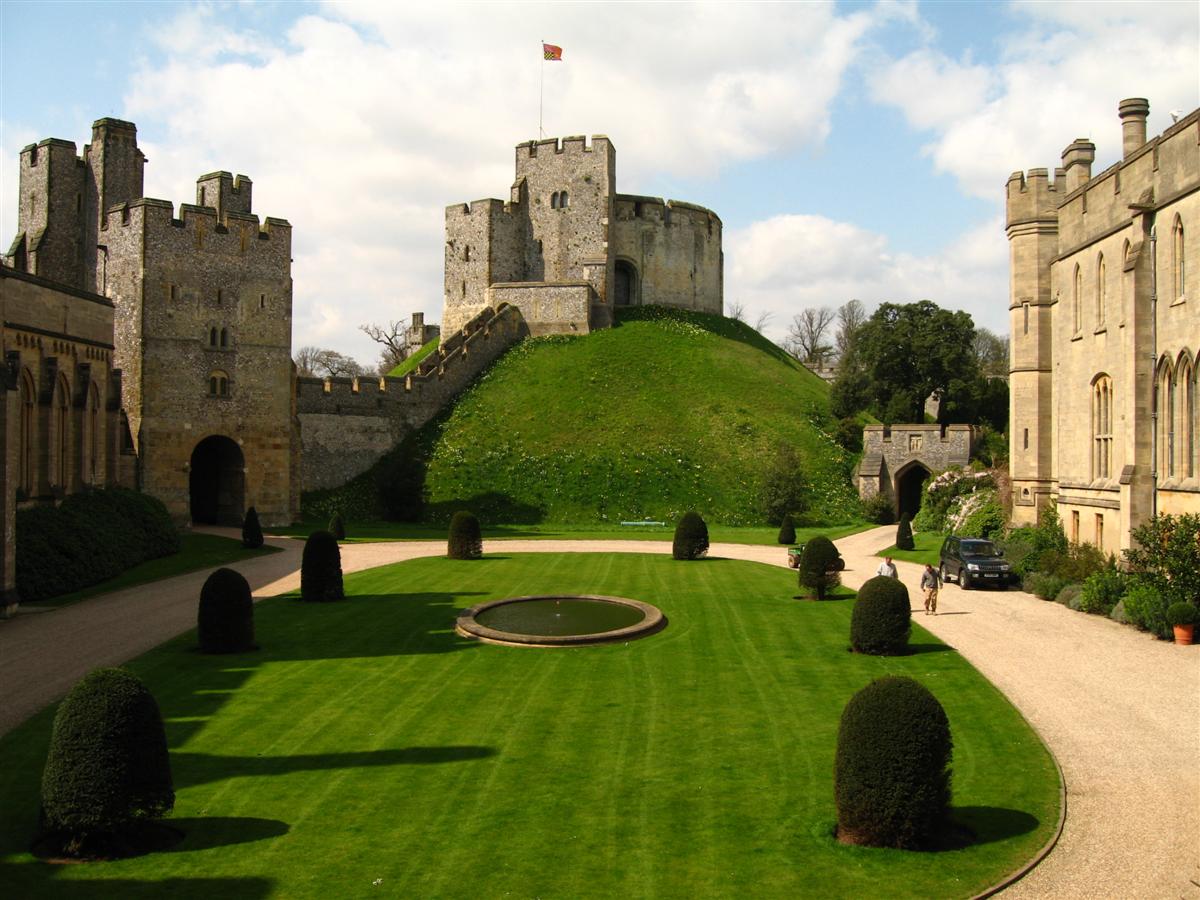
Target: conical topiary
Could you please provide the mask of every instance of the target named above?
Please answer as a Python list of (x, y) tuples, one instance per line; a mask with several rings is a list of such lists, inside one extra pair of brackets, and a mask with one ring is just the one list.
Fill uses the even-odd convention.
[(777, 542), (782, 545), (790, 545), (795, 543), (796, 539), (796, 533), (793, 520), (791, 514), (784, 514), (778, 535)]
[(315, 531), (307, 540), (303, 551), (301, 577), (301, 599), (311, 602), (339, 601), (344, 598), (340, 554), (336, 538), (329, 531)]
[(709, 539), (707, 526), (703, 519), (698, 513), (692, 511), (684, 514), (679, 521), (675, 533), (673, 543), (673, 557), (677, 560), (693, 560), (701, 558), (706, 554), (709, 546)]
[(838, 839), (845, 843), (920, 850), (933, 844), (947, 821), (950, 799), (952, 739), (945, 710), (929, 690), (910, 677), (888, 676), (876, 680), (857, 693), (845, 707), (840, 722), (835, 760), (835, 799), (838, 816)]
[(157, 703), (140, 680), (126, 669), (96, 669), (81, 680), (64, 699), (57, 712), (42, 780), (42, 823), (65, 854), (82, 856), (108, 852), (112, 846), (121, 844), (120, 831), (139, 821), (160, 817), (172, 809), (175, 801), (164, 725)]
[(328, 531), (339, 541), (345, 540), (346, 536), (346, 532), (343, 518), (340, 512), (335, 512), (328, 525)]
[(255, 650), (252, 593), (247, 580), (236, 570), (220, 567), (209, 576), (202, 588), (198, 610), (198, 637), (201, 653), (231, 653)]
[(859, 591), (852, 613), (850, 639), (851, 648), (856, 652), (874, 655), (896, 655), (906, 651), (911, 629), (911, 610), (908, 589), (898, 578), (875, 576), (863, 584)]
[(251, 506), (247, 511), (244, 519), (242, 531), (242, 539), (243, 547), (247, 549), (255, 549), (261, 547), (264, 543), (264, 537), (255, 507)]
[(454, 559), (479, 559), (482, 555), (482, 541), (480, 525), (476, 516), (468, 511), (459, 511), (453, 515), (450, 525), (448, 539), (447, 557)]
[(898, 524), (895, 541), (895, 547), (900, 550), (911, 550), (915, 549), (909, 513), (905, 512), (901, 516)]

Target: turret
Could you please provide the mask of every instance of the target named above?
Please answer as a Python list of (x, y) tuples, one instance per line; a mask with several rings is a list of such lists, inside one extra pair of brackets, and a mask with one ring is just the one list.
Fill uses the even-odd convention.
[(1149, 104), (1146, 98), (1130, 98), (1120, 101), (1119, 106), (1119, 116), (1122, 122), (1123, 134), (1123, 155), (1126, 159), (1146, 144), (1147, 132), (1147, 119), (1149, 111)]
[(218, 221), (224, 223), (227, 213), (252, 214), (252, 179), (240, 174), (235, 177), (227, 171), (220, 171), (204, 175), (197, 179), (196, 204), (216, 209)]
[(1083, 138), (1078, 138), (1063, 151), (1062, 156), (1063, 169), (1066, 177), (1066, 193), (1070, 193), (1085, 184), (1091, 177), (1091, 167), (1095, 157), (1095, 144)]

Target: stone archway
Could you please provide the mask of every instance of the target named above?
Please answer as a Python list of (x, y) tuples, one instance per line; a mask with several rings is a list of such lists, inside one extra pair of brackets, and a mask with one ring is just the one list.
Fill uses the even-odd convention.
[(223, 435), (214, 435), (201, 440), (194, 449), (191, 458), (189, 486), (191, 521), (196, 524), (241, 525), (244, 513), (244, 457), (241, 449), (235, 441)]
[(894, 493), (897, 516), (908, 514), (910, 520), (915, 517), (921, 505), (922, 494), (925, 483), (932, 474), (929, 468), (917, 461), (912, 461), (901, 469), (896, 475), (894, 485)]
[(633, 265), (625, 260), (617, 260), (614, 269), (614, 280), (613, 303), (615, 307), (629, 306), (637, 303), (638, 290), (637, 273)]

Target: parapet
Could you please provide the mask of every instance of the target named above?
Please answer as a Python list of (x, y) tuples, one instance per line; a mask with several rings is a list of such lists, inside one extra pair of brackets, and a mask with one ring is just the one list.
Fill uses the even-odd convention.
[(1007, 182), (1006, 225), (1012, 225), (1030, 221), (1056, 219), (1057, 209), (1065, 192), (1059, 190), (1058, 177), (1051, 182), (1047, 168), (1034, 168), (1025, 173), (1018, 171), (1011, 174)]
[[(133, 210), (141, 209), (146, 229), (169, 227), (191, 231), (197, 223), (204, 223), (206, 230), (219, 234), (226, 233), (231, 229), (222, 226), (216, 210), (210, 206), (200, 206), (192, 204), (180, 204), (178, 219), (174, 214), (174, 205), (170, 201), (153, 198), (140, 198), (112, 206), (106, 211), (104, 228), (129, 226)], [(258, 240), (270, 240), (278, 230), (283, 238), (290, 239), (291, 226), (287, 219), (268, 217), (261, 224), (257, 215), (249, 214), (229, 213), (224, 221), (228, 224), (240, 222), (253, 226)]]
[(560, 138), (552, 138), (526, 141), (515, 146), (519, 159), (523, 154), (526, 159), (536, 158), (540, 155), (558, 154), (590, 153), (598, 149), (606, 152), (612, 145), (607, 135), (592, 135), (590, 145), (585, 135), (577, 135)]
[(197, 205), (216, 208), (218, 217), (223, 219), (229, 213), (249, 214), (252, 210), (252, 181), (246, 176), (239, 174), (235, 177), (227, 171), (219, 171), (202, 175), (197, 179), (196, 200)]

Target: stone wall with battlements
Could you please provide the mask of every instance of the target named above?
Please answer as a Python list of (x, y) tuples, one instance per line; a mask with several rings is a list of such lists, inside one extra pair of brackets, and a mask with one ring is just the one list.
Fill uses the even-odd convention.
[(915, 465), (932, 474), (957, 466), (965, 466), (969, 463), (973, 434), (969, 425), (901, 424), (892, 426), (876, 425), (865, 426), (863, 434), (863, 454), (857, 474), (857, 481), (860, 495), (864, 500), (881, 494), (894, 500), (899, 496), (898, 479)]
[(665, 201), (661, 198), (617, 195), (612, 230), (612, 251), (617, 262), (629, 265), (634, 273), (628, 296), (612, 297), (614, 305), (663, 305), (721, 314), (723, 310), (723, 274), (722, 223), (715, 213), (702, 207), (678, 201)]

